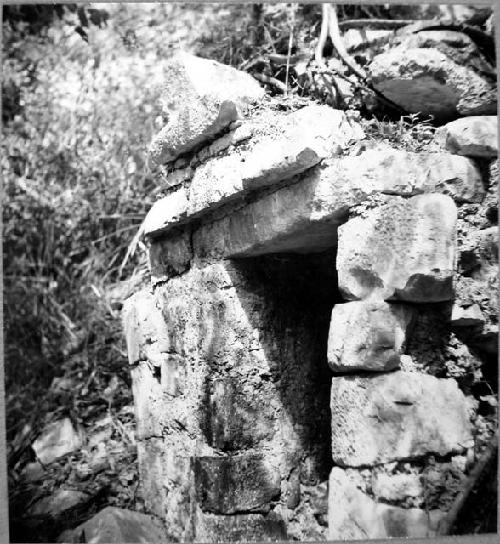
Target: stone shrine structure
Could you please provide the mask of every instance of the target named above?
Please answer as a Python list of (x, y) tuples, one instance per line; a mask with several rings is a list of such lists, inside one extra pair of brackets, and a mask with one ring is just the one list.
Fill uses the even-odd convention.
[[(208, 60), (182, 55), (172, 61), (163, 96), (164, 127), (151, 145), (151, 159), (162, 166), (164, 193), (145, 218), (144, 233), (149, 241), (151, 287), (126, 300), (123, 317), (135, 399), (141, 491), (148, 509), (162, 519), (172, 541), (320, 540), (434, 535), (448, 511), (431, 500), (424, 484), (430, 467), (440, 476), (451, 467), (474, 463), (474, 404), (469, 389), (445, 366), (450, 349), (459, 342), (449, 327), (472, 327), (480, 344), (496, 329), (496, 235), (468, 220), (469, 209), (479, 210), (496, 192), (494, 162), (485, 170), (475, 159), (490, 162), (496, 158), (496, 118), (469, 117), (458, 121), (475, 127), (468, 143), (455, 134), (453, 122), (440, 129), (434, 149), (414, 153), (381, 141), (368, 141), (359, 123), (342, 111), (315, 104), (280, 110), (249, 75)], [(461, 274), (461, 246), (479, 256), (474, 274)], [(471, 282), (487, 296), (472, 317)]]

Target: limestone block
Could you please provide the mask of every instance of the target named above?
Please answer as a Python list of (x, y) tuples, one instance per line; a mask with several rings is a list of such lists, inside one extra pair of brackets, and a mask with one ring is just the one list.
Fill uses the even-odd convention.
[(396, 304), (389, 304), (381, 300), (368, 300), (351, 302), (344, 304), (338, 304), (333, 308), (328, 339), (328, 362), (333, 372), (343, 372), (356, 370), (379, 371), (388, 371), (400, 366), (400, 356), (404, 350), (407, 336), (410, 331), (414, 312), (410, 306)]
[(80, 434), (74, 428), (69, 417), (64, 419), (55, 421), (47, 426), (38, 438), (33, 442), (32, 447), (38, 459), (44, 464), (48, 464), (63, 456), (80, 448), (82, 444), (82, 439)]
[(496, 89), (495, 84), (465, 66), (459, 66), (444, 54), (432, 48), (413, 48), (397, 47), (375, 57), (369, 68), (375, 88), (391, 100), (409, 112), (432, 115), (438, 120), (453, 119), (460, 115), (496, 115)]
[(195, 526), (196, 532), (195, 542), (209, 543), (232, 542), (275, 542), (287, 539), (287, 534), (285, 522), (281, 517), (273, 512), (266, 515), (258, 514), (239, 514), (226, 516), (204, 513), (199, 509), (197, 509)]
[(447, 149), (452, 153), (473, 157), (486, 158), (493, 158), (497, 156), (498, 152), (498, 123), (497, 116), (472, 116), (450, 122), (440, 129)]
[(429, 375), (397, 371), (389, 374), (366, 376), (339, 376), (332, 379), (331, 401), (332, 421), (332, 454), (334, 462), (343, 466), (372, 465), (396, 460), (412, 458), (429, 453), (441, 455), (460, 452), (469, 445), (472, 438), (471, 427), (466, 407), (466, 399), (453, 379), (439, 379)]
[(141, 494), (144, 500), (147, 510), (153, 513), (165, 522), (168, 538), (164, 541), (191, 541), (192, 537), (190, 524), (191, 516), (191, 459), (175, 450), (165, 438), (151, 438), (146, 441), (139, 441), (137, 447), (139, 468), (141, 479)]
[(370, 539), (397, 537), (435, 537), (439, 522), (444, 515), (439, 511), (432, 511), (428, 513), (424, 510), (414, 508), (408, 509), (399, 508), (376, 502), (355, 486), (341, 468), (333, 467), (329, 482), (328, 524), (328, 540)]
[(423, 496), (424, 491), (420, 476), (416, 474), (408, 473), (390, 474), (380, 473), (373, 476), (372, 481), (372, 489), (375, 496), (384, 500), (393, 501), (400, 501), (410, 497), (417, 498)]
[(73, 543), (86, 542), (94, 544), (105, 544), (160, 542), (166, 541), (166, 535), (161, 523), (151, 516), (125, 509), (108, 506), (66, 535), (64, 541)]
[(168, 195), (157, 201), (152, 207), (146, 216), (144, 223), (144, 232), (145, 236), (157, 236), (171, 227), (183, 222), (187, 216), (188, 210), (188, 196), (185, 188), (181, 187)]
[(140, 291), (125, 301), (122, 312), (122, 326), (125, 334), (129, 364), (133, 364), (141, 360), (149, 360), (153, 365), (160, 366), (169, 347), (168, 331), (160, 310), (156, 305), (155, 297), (147, 288)]
[(252, 148), (245, 152), (211, 160), (196, 171), (189, 190), (189, 203), (188, 214), (192, 216), (225, 203), (250, 191), (294, 176), (310, 168), (334, 152), (335, 146), (341, 146), (356, 138), (343, 112), (326, 106), (312, 105), (287, 115), (280, 134), (276, 136), (268, 136), (260, 139)]
[(265, 512), (269, 510), (269, 502), (280, 495), (280, 475), (278, 470), (267, 462), (260, 454), (241, 454), (228, 457), (198, 457), (194, 459), (194, 479), (198, 503), (203, 511), (219, 514), (233, 514), (241, 512), (246, 513), (250, 511), (259, 512)]
[(240, 116), (241, 111), (251, 103), (260, 100), (265, 92), (250, 75), (212, 60), (199, 58), (182, 52), (174, 57), (166, 70), (161, 102), (163, 114), (169, 122), (153, 140), (150, 149), (150, 157), (158, 164), (169, 162), (203, 142), (212, 138), (221, 132)]
[(427, 152), (414, 153), (394, 148), (386, 144), (378, 144), (357, 156), (342, 157), (331, 162), (337, 167), (337, 183), (363, 188), (368, 191), (407, 197), (419, 194), (436, 192), (446, 194), (459, 202), (480, 202), (484, 197), (485, 191), (479, 169), (471, 159), (460, 157), (444, 152), (431, 153)]
[(351, 126), (342, 111), (333, 109), (327, 106), (310, 106), (278, 118), (278, 135), (263, 136), (255, 141), (248, 149), (225, 156), (212, 158), (197, 169), (188, 188), (181, 187), (155, 203), (145, 219), (144, 230), (146, 236), (156, 236), (174, 226), (205, 214), (231, 201), (242, 197), (249, 192), (288, 179), (305, 171), (316, 165), (324, 158), (333, 154), (336, 148), (360, 137)]
[(453, 305), (451, 320), (451, 325), (455, 327), (471, 327), (484, 325), (486, 320), (478, 304), (473, 304), (470, 306), (465, 308), (458, 305)]
[(337, 261), (339, 287), (344, 297), (350, 300), (377, 296), (384, 299), (418, 302), (435, 302), (448, 300), (453, 297), (453, 280), (455, 265), (456, 226), (457, 211), (453, 200), (446, 195), (428, 194), (405, 199), (393, 198), (385, 205), (368, 212), (366, 217), (355, 217), (340, 227)]
[(188, 229), (178, 233), (169, 235), (167, 238), (160, 238), (152, 240), (148, 253), (149, 261), (149, 267), (151, 275), (151, 283), (154, 286), (160, 282), (165, 281), (188, 270), (192, 258), (191, 231)]
[(323, 251), (337, 245), (337, 226), (346, 219), (349, 206), (365, 198), (366, 194), (363, 189), (353, 189), (343, 184), (336, 184), (335, 166), (323, 168), (319, 167), (314, 169), (301, 181), (290, 186), (282, 188), (211, 224), (203, 226), (194, 233), (193, 244), (195, 253), (201, 257), (243, 257), (260, 255), (268, 253), (301, 252), (306, 253)]
[[(324, 126), (317, 122), (312, 125), (321, 128), (305, 130), (307, 123), (303, 125), (302, 135), (294, 140), (288, 137), (273, 143), (262, 142), (246, 152), (213, 159), (198, 169), (189, 188), (179, 188), (153, 205), (145, 220), (145, 234), (152, 237), (203, 215), (231, 201), (243, 198), (250, 190), (270, 185), (311, 168), (323, 158), (332, 141), (346, 139), (349, 135), (336, 111), (324, 106), (333, 119), (325, 126), (332, 132), (330, 138)], [(380, 144), (358, 156), (348, 156), (329, 159), (326, 167), (317, 167), (304, 174), (302, 180), (293, 185), (303, 184), (305, 192), (313, 190), (318, 216), (325, 206), (354, 204), (375, 193), (404, 196), (410, 196), (432, 192), (448, 194), (458, 202), (480, 202), (485, 193), (479, 170), (471, 159), (455, 156), (449, 153), (413, 153), (395, 149), (387, 145)], [(278, 189), (276, 198), (289, 197), (301, 191), (301, 187), (291, 188), (291, 194)], [(290, 207), (283, 211), (279, 210), (285, 219), (295, 212)], [(337, 133), (331, 128), (339, 127), (343, 130)], [(273, 218), (265, 218), (266, 227)], [(308, 107), (295, 113), (307, 112)], [(275, 214), (274, 210), (269, 210), (270, 217)], [(269, 201), (263, 198), (263, 205)], [(279, 200), (273, 206), (280, 206)], [(326, 121), (329, 115), (323, 115)]]

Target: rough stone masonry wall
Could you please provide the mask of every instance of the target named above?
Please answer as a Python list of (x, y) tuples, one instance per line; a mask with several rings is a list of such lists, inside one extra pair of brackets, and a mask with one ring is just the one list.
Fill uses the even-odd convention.
[(151, 157), (165, 167), (165, 194), (150, 211), (143, 227), (150, 242), (151, 288), (136, 294), (125, 303), (124, 320), (135, 401), (142, 494), (148, 508), (164, 520), (170, 538), (178, 541), (311, 540), (433, 535), (449, 509), (463, 479), (492, 433), (483, 383), (494, 383), (496, 364), (497, 213), (496, 202), (496, 117), (469, 118), (447, 124), (427, 152), (413, 153), (381, 143), (365, 143), (362, 128), (340, 111), (314, 104), (288, 113), (273, 107), (250, 76), (217, 64), (185, 55), (174, 59), (164, 94), (165, 127), (152, 144)]

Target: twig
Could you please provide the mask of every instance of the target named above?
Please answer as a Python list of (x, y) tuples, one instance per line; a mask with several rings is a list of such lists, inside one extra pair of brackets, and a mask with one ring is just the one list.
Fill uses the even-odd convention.
[[(419, 22), (423, 22), (420, 20), (400, 20), (378, 19), (370, 19), (350, 19), (339, 22), (339, 29), (343, 31), (350, 29), (362, 28), (381, 29), (385, 29), (389, 30), (398, 29)], [(431, 22), (435, 23), (435, 19), (431, 19), (427, 22), (431, 23)]]
[(360, 78), (364, 81), (366, 78), (366, 73), (347, 52), (341, 37), (340, 34), (339, 25), (337, 15), (336, 6), (329, 4), (323, 4), (323, 6), (327, 6), (328, 31), (334, 47), (342, 61)]
[(322, 17), (320, 34), (317, 45), (315, 51), (315, 60), (318, 66), (324, 69), (327, 69), (323, 59), (323, 50), (327, 40), (328, 36), (328, 8), (327, 4), (322, 4)]
[(288, 92), (288, 85), (289, 75), (290, 61), (291, 51), (293, 40), (293, 26), (290, 30), (289, 40), (288, 45), (287, 60), (286, 65), (285, 86), (285, 93), (287, 96)]

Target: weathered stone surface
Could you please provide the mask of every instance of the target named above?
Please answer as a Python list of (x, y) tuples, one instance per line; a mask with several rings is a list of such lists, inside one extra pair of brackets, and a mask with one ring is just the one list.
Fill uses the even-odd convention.
[(439, 379), (429, 375), (398, 371), (381, 375), (346, 377), (333, 377), (332, 382), (331, 400), (332, 422), (332, 454), (334, 462), (343, 466), (372, 465), (402, 459), (412, 458), (429, 453), (443, 455), (454, 452), (460, 452), (467, 447), (472, 438), (471, 429), (464, 396), (453, 379)]
[(148, 288), (140, 291), (125, 301), (122, 313), (122, 324), (126, 340), (129, 363), (133, 364), (143, 360), (149, 360), (154, 366), (160, 366), (168, 349), (168, 332), (160, 310), (156, 305), (155, 298)]
[(223, 204), (247, 192), (294, 176), (314, 166), (324, 158), (333, 154), (336, 146), (343, 146), (351, 140), (355, 139), (355, 135), (342, 111), (333, 109), (327, 106), (312, 105), (287, 115), (284, 119), (281, 134), (277, 137), (268, 136), (260, 140), (249, 151), (211, 160), (196, 171), (189, 189), (189, 199), (188, 214), (193, 217), (202, 212)]
[(309, 169), (317, 164), (323, 159), (334, 154), (336, 148), (360, 137), (346, 119), (344, 112), (325, 106), (310, 106), (284, 116), (277, 121), (281, 129), (279, 136), (265, 136), (252, 145), (249, 149), (222, 157), (211, 159), (197, 169), (188, 188), (182, 187), (155, 203), (145, 219), (144, 229), (146, 236), (155, 236), (176, 225), (201, 216), (235, 199), (241, 199), (249, 192), (288, 179)]
[(74, 490), (58, 489), (54, 493), (39, 500), (27, 511), (30, 516), (49, 516), (52, 518), (56, 518), (81, 505), (89, 501), (90, 497), (88, 494)]
[(166, 541), (166, 534), (161, 522), (151, 516), (130, 510), (109, 506), (100, 511), (90, 519), (65, 535), (64, 542), (76, 543), (85, 542), (95, 544), (113, 544), (128, 543), (141, 544)]
[(162, 400), (163, 389), (160, 382), (155, 376), (154, 371), (149, 362), (142, 361), (131, 370), (132, 384), (132, 390), (134, 398), (134, 407), (137, 426), (137, 437), (140, 440), (153, 436), (161, 436), (163, 419), (162, 414), (162, 410), (164, 407)]
[(496, 89), (493, 83), (465, 66), (459, 66), (443, 53), (431, 48), (414, 48), (396, 47), (385, 53), (376, 56), (370, 66), (370, 70), (374, 86), (388, 98), (408, 111), (432, 115), (438, 120), (452, 119), (462, 115), (496, 115)]
[(363, 189), (367, 192), (378, 192), (400, 196), (410, 196), (433, 192), (446, 194), (459, 202), (478, 202), (483, 199), (485, 191), (479, 170), (473, 161), (467, 158), (455, 156), (449, 153), (409, 152), (394, 148), (386, 144), (378, 144), (356, 156), (344, 157), (331, 161), (337, 168), (335, 183)]
[(270, 465), (261, 455), (249, 454), (241, 454), (228, 457), (199, 457), (194, 459), (194, 473), (196, 494), (198, 503), (203, 511), (219, 514), (228, 514), (269, 511), (270, 501), (280, 495), (280, 475), (276, 467)]
[(151, 143), (150, 156), (157, 163), (169, 162), (203, 142), (212, 138), (222, 131), (238, 118), (240, 110), (263, 97), (264, 91), (250, 75), (212, 60), (203, 59), (184, 53), (177, 55), (167, 68), (161, 102), (164, 116), (168, 119), (168, 123)]
[(225, 377), (214, 380), (211, 388), (207, 407), (206, 434), (209, 445), (221, 451), (233, 451), (254, 447), (265, 439), (270, 440), (275, 432), (275, 419), (267, 410), (263, 410), (259, 400), (250, 399), (241, 389), (241, 379)]
[(470, 327), (482, 325), (485, 323), (485, 317), (482, 313), (480, 308), (478, 304), (474, 304), (470, 306), (465, 308), (458, 305), (454, 305), (453, 307), (451, 319), (451, 325), (455, 327)]
[(191, 235), (191, 231), (188, 229), (176, 234), (171, 234), (166, 238), (161, 238), (153, 240), (149, 249), (148, 255), (149, 259), (149, 267), (151, 275), (151, 282), (153, 286), (172, 277), (183, 273), (188, 270), (193, 256), (192, 252)]
[[(284, 489), (290, 473), (294, 471), (302, 477), (301, 462), (307, 460), (307, 486), (327, 480), (331, 465), (329, 397), (330, 385), (325, 349), (331, 310), (336, 293), (333, 254), (297, 256), (266, 256), (254, 260), (224, 261), (199, 268), (195, 264), (184, 274), (157, 286), (155, 292), (168, 332), (165, 353), (173, 368), (156, 367), (144, 360), (132, 370), (133, 391), (137, 413), (137, 433), (142, 494), (147, 507), (167, 522), (169, 537), (191, 541), (200, 536), (184, 533), (195, 522), (191, 509), (197, 502), (192, 471), (185, 462), (193, 457), (201, 457), (222, 465), (218, 470), (229, 477), (215, 485), (213, 473), (206, 473), (207, 500), (211, 509), (235, 510), (239, 513), (216, 518), (218, 526), (231, 528), (236, 514), (267, 511), (267, 498), (273, 495), (272, 503), (285, 504)], [(247, 463), (246, 469), (226, 465), (228, 455), (233, 460), (249, 449), (256, 460)], [(304, 530), (304, 538), (312, 538), (318, 524), (311, 513), (310, 527)], [(239, 524), (238, 531), (251, 531), (242, 539), (252, 538), (253, 526)], [(179, 370), (183, 388), (179, 393), (174, 368)], [(265, 515), (259, 522), (262, 535), (267, 524)], [(269, 473), (257, 467), (259, 457)], [(288, 526), (288, 519), (279, 522)]]
[(405, 509), (376, 502), (360, 490), (349, 479), (342, 469), (334, 467), (331, 473), (329, 482), (328, 529), (328, 540), (371, 539), (393, 537), (428, 537), (435, 536), (438, 524), (443, 515), (440, 511), (427, 512), (420, 509)]
[(490, 81), (495, 76), (493, 66), (488, 62), (472, 39), (464, 32), (442, 29), (438, 30), (421, 30), (417, 32), (407, 32), (401, 39), (397, 45), (407, 49), (422, 48), (435, 50), (443, 54), (448, 58), (453, 60), (456, 65), (466, 67), (474, 72), (482, 75), (489, 74)]
[(196, 542), (212, 542), (216, 543), (225, 542), (249, 542), (253, 541), (268, 542), (282, 541), (287, 539), (287, 535), (286, 526), (284, 520), (272, 512), (268, 515), (254, 514), (239, 514), (228, 516), (223, 516), (204, 513), (198, 510), (196, 516)]
[(380, 371), (391, 370), (400, 366), (400, 356), (403, 352), (408, 334), (411, 326), (413, 313), (411, 307), (398, 304), (389, 304), (381, 300), (368, 300), (351, 302), (344, 304), (338, 304), (333, 308), (328, 341), (328, 362), (333, 372), (341, 372), (357, 370)]
[(422, 497), (424, 490), (420, 476), (416, 474), (406, 473), (394, 474), (390, 475), (385, 473), (380, 473), (373, 476), (372, 483), (372, 490), (374, 495), (378, 498), (390, 501), (401, 501), (408, 497)]
[(440, 129), (447, 149), (452, 153), (473, 157), (488, 158), (496, 157), (498, 153), (498, 121), (497, 116), (474, 116), (465, 118), (458, 119), (447, 124)]
[(365, 195), (362, 190), (350, 190), (344, 185), (335, 185), (335, 167), (317, 167), (300, 182), (281, 189), (211, 224), (203, 226), (194, 233), (193, 242), (195, 253), (200, 257), (214, 257), (218, 258), (252, 256), (270, 253), (299, 252), (319, 252), (335, 246), (337, 242), (337, 226), (346, 219), (349, 206)]
[(32, 447), (41, 463), (48, 464), (63, 456), (80, 448), (82, 444), (81, 435), (74, 428), (69, 417), (56, 421), (47, 426), (39, 437), (33, 442)]
[[(482, 200), (485, 192), (479, 171), (472, 160), (447, 153), (413, 153), (395, 149), (383, 143), (358, 155), (329, 159), (327, 167), (318, 167), (303, 175), (302, 180), (289, 188), (277, 190), (274, 197), (264, 197), (258, 206), (263, 208), (259, 215), (259, 222), (272, 198), (277, 199), (271, 206), (280, 208), (280, 216), (286, 221), (288, 215), (297, 215), (290, 202), (285, 202), (281, 211), (280, 199), (294, 199), (296, 193), (306, 198), (308, 191), (315, 200), (313, 209), (318, 216), (325, 207), (344, 209), (346, 205), (353, 205), (376, 193), (403, 196), (409, 196), (433, 192), (448, 194), (458, 202), (477, 202)], [(262, 150), (252, 159), (242, 163), (240, 154), (211, 160), (198, 170), (190, 189), (181, 188), (154, 204), (145, 221), (145, 235), (156, 236), (183, 223), (188, 222), (234, 199), (243, 197), (249, 190), (276, 182), (276, 177), (285, 178), (312, 166), (318, 162), (320, 154), (295, 152), (287, 148), (288, 140), (281, 151), (271, 154)], [(267, 230), (275, 214), (272, 208), (264, 222)], [(301, 150), (307, 149), (307, 139), (299, 138)], [(270, 161), (267, 165), (262, 157), (269, 157)], [(276, 162), (275, 168), (269, 163)], [(257, 148), (247, 154), (252, 155)]]
[(182, 187), (164, 197), (156, 202), (146, 216), (144, 223), (144, 234), (147, 236), (157, 236), (171, 227), (184, 222), (187, 216), (188, 204), (188, 196), (186, 188)]
[(386, 205), (369, 212), (366, 218), (358, 217), (350, 220), (339, 228), (339, 238), (337, 264), (340, 290), (347, 299), (363, 299), (374, 296), (386, 299), (404, 300), (414, 302), (435, 302), (448, 300), (453, 297), (453, 279), (455, 264), (455, 229), (457, 214), (456, 206), (451, 198), (445, 195), (427, 194), (404, 199), (398, 198), (391, 199)]

